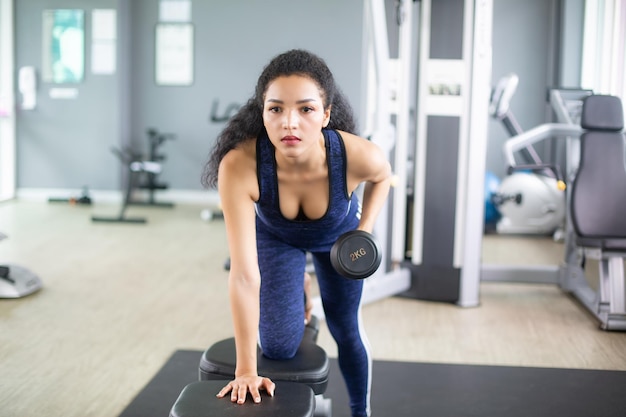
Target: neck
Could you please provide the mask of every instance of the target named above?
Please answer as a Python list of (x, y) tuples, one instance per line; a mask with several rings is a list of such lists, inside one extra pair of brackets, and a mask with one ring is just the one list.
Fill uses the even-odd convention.
[(278, 169), (293, 171), (309, 171), (326, 165), (326, 151), (324, 135), (320, 132), (320, 138), (316, 143), (300, 155), (293, 157), (286, 156), (277, 152), (275, 156)]

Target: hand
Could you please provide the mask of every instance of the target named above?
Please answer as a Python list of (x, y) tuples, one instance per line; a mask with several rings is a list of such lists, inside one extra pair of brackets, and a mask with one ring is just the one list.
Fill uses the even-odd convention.
[(270, 396), (274, 396), (275, 385), (269, 378), (261, 377), (255, 374), (250, 374), (237, 377), (235, 380), (229, 382), (216, 396), (220, 399), (230, 392), (231, 401), (242, 405), (245, 402), (248, 391), (255, 403), (260, 403), (261, 399), (260, 390), (265, 390)]

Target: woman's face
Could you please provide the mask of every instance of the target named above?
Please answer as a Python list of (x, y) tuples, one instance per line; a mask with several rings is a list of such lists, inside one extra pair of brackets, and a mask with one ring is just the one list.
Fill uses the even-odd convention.
[(322, 96), (318, 85), (308, 77), (296, 75), (278, 77), (269, 84), (264, 97), (263, 120), (270, 139), (278, 151), (290, 158), (297, 158), (306, 154), (306, 151), (314, 145), (318, 145), (322, 137), (321, 129), (328, 124), (330, 116), (330, 108), (325, 110)]

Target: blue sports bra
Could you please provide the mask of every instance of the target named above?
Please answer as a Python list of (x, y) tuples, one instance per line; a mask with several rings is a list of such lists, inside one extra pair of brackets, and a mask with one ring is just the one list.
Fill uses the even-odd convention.
[(329, 180), (329, 205), (325, 214), (320, 219), (308, 220), (301, 209), (297, 219), (286, 219), (280, 210), (277, 174), (275, 155), (275, 149), (265, 131), (257, 138), (256, 152), (257, 166), (257, 174), (259, 189), (259, 199), (256, 203), (257, 223), (257, 228), (262, 227), (273, 233), (278, 237), (298, 247), (314, 247), (332, 245), (339, 235), (344, 232), (356, 228), (360, 217), (359, 201), (354, 192), (350, 197), (347, 192), (347, 163), (345, 147), (341, 136), (337, 131), (324, 129), (323, 132), (325, 143)]

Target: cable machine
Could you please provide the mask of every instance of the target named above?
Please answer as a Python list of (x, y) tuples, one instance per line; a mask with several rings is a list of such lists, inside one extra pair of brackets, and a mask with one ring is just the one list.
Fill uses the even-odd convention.
[[(394, 208), (392, 256), (394, 261), (411, 271), (411, 287), (402, 295), (414, 298), (452, 302), (465, 307), (478, 305), (484, 205), (483, 199), (484, 183), (491, 68), (492, 0), (453, 0), (444, 2), (429, 0), (423, 0), (419, 3), (419, 28), (411, 51), (417, 57), (410, 73), (415, 84), (415, 97), (414, 122), (410, 118), (413, 112), (409, 105), (398, 106), (405, 114), (398, 112), (398, 127), (404, 126), (402, 135), (406, 135), (407, 148), (396, 145), (395, 168), (400, 177), (399, 185), (394, 191)], [(416, 133), (408, 136), (413, 122)], [(400, 90), (411, 84), (405, 81)]]
[[(362, 118), (366, 123), (362, 133), (387, 152), (396, 176), (387, 207), (382, 210), (373, 232), (383, 244), (383, 257), (380, 269), (364, 283), (363, 303), (399, 294), (409, 297), (454, 302), (461, 306), (478, 305), (479, 293), (484, 184), (491, 64), (492, 0), (411, 1), (405, 0), (395, 2), (395, 18), (398, 25), (398, 56), (392, 60), (389, 46), (390, 32), (384, 0), (366, 0), (364, 4), (364, 87), (366, 102)], [(314, 314), (322, 315), (320, 299), (315, 301)]]

